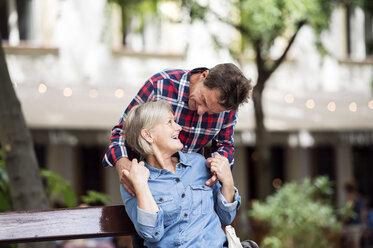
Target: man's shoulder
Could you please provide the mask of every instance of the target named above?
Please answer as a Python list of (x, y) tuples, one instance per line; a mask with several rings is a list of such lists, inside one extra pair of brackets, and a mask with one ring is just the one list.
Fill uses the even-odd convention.
[(152, 76), (152, 78), (151, 78), (153, 82), (165, 79), (170, 79), (178, 81), (180, 81), (185, 74), (189, 72), (189, 70), (177, 69), (165, 69)]

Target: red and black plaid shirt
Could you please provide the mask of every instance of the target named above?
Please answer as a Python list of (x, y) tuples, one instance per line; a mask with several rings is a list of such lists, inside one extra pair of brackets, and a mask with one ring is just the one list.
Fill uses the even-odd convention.
[(188, 105), (189, 95), (189, 86), (191, 74), (200, 72), (208, 68), (198, 68), (191, 71), (174, 69), (167, 69), (151, 77), (144, 85), (128, 106), (118, 124), (112, 130), (111, 142), (103, 160), (104, 167), (110, 166), (114, 166), (117, 160), (123, 157), (133, 158), (134, 154), (132, 150), (125, 144), (125, 137), (122, 128), (128, 112), (134, 106), (146, 102), (160, 100), (167, 101), (172, 107), (176, 121), (182, 128), (179, 137), (184, 146), (182, 151), (187, 153), (194, 152), (200, 152), (207, 143), (212, 140), (211, 147), (211, 153), (218, 152), (228, 158), (232, 167), (234, 150), (233, 139), (234, 128), (236, 124), (236, 120), (237, 114), (235, 110), (230, 110), (216, 114), (211, 114), (207, 113), (200, 115), (194, 110), (190, 110)]

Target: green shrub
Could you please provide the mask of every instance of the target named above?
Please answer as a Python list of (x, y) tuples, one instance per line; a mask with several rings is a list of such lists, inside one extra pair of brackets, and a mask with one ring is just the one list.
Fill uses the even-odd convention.
[[(57, 196), (62, 196), (63, 205), (67, 207), (77, 207), (78, 203), (78, 199), (76, 194), (70, 182), (56, 173), (45, 169), (41, 169), (40, 173), (42, 178), (46, 181), (45, 190), (48, 198), (51, 204), (53, 198)], [(11, 211), (12, 209), (11, 199), (9, 185), (9, 179), (5, 167), (5, 163), (2, 157), (2, 152), (0, 149), (0, 212)], [(104, 205), (109, 203), (109, 196), (103, 193), (95, 191), (89, 190), (86, 195), (81, 196), (81, 202), (90, 205)]]
[(250, 214), (254, 221), (259, 221), (268, 226), (268, 234), (261, 243), (261, 248), (290, 248), (294, 247), (313, 248), (326, 248), (333, 247), (331, 241), (333, 236), (341, 230), (341, 224), (337, 218), (337, 214), (333, 207), (331, 200), (333, 192), (330, 181), (327, 177), (322, 176), (317, 178), (313, 181), (306, 179), (301, 183), (286, 183), (272, 195), (268, 197), (265, 202), (254, 201), (252, 210), (250, 210)]

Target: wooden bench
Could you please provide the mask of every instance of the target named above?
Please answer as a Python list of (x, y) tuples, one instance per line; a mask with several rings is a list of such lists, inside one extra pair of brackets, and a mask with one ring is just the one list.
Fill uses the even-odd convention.
[(23, 243), (40, 241), (61, 240), (84, 238), (123, 236), (134, 234), (135, 230), (133, 225), (126, 213), (124, 206), (104, 206), (102, 207), (72, 208), (35, 211), (21, 211), (0, 213), (0, 244), (7, 243)]

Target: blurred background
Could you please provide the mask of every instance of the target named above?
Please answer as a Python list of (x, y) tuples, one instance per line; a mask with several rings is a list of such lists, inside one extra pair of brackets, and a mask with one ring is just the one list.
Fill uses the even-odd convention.
[[(10, 76), (32, 136), (35, 150), (40, 167), (57, 173), (68, 181), (78, 196), (84, 195), (91, 190), (107, 194), (110, 198), (107, 204), (122, 204), (117, 173), (113, 168), (103, 168), (101, 161), (108, 147), (111, 128), (116, 125), (126, 107), (146, 80), (152, 75), (166, 68), (192, 69), (196, 67), (212, 67), (219, 63), (231, 62), (239, 66), (247, 77), (252, 78), (254, 85), (253, 99), (239, 109), (239, 117), (235, 132), (235, 156), (234, 177), (242, 197), (242, 205), (236, 220), (240, 236), (253, 237), (255, 231), (248, 213), (254, 200), (263, 200), (288, 182), (301, 182), (306, 178), (316, 178), (323, 175), (330, 179), (333, 192), (331, 199), (334, 209), (343, 208), (348, 200), (345, 183), (354, 182), (367, 210), (372, 209), (373, 193), (373, 9), (371, 1), (261, 1), (201, 0), (197, 1), (63, 0), (0, 0), (0, 30)], [(57, 206), (64, 205), (57, 196), (52, 202)]]

